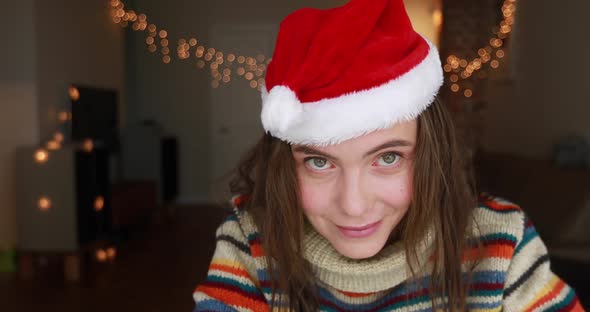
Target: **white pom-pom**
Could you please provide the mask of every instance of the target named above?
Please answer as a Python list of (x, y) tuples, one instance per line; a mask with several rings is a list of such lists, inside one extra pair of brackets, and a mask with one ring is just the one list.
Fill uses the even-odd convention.
[(262, 95), (262, 105), (261, 119), (264, 129), (272, 134), (285, 132), (289, 127), (295, 124), (300, 120), (303, 109), (302, 105), (293, 91), (287, 87), (283, 86), (275, 86), (267, 95), (264, 89)]

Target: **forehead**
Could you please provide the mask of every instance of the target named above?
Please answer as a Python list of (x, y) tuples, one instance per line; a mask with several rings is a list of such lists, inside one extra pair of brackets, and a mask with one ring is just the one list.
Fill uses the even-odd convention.
[[(417, 122), (415, 119), (410, 121), (400, 122), (388, 128), (375, 131), (365, 135), (342, 142), (338, 144), (323, 146), (308, 146), (307, 148), (335, 155), (348, 154), (362, 154), (385, 143), (396, 140), (409, 142), (412, 146), (408, 146), (404, 148), (410, 148), (415, 145), (417, 133)], [(296, 144), (294, 150), (298, 150)]]

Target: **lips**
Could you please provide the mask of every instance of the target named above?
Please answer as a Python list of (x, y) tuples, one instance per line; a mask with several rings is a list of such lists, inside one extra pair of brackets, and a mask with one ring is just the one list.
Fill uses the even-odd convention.
[(340, 231), (345, 237), (354, 238), (360, 238), (367, 237), (373, 234), (378, 228), (381, 223), (381, 221), (377, 222), (358, 227), (353, 227), (337, 226)]

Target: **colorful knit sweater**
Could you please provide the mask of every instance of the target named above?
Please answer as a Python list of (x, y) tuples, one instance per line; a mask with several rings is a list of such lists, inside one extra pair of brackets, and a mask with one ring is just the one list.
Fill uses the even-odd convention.
[[(532, 224), (519, 207), (509, 202), (488, 196), (483, 196), (473, 214), (479, 226), (479, 236), (485, 256), (475, 268), (467, 301), (469, 311), (584, 311), (574, 291), (551, 271), (547, 250)], [(427, 292), (429, 275), (420, 276), (418, 283), (410, 283), (404, 250), (401, 242), (386, 246), (377, 256), (363, 260), (352, 260), (339, 255), (324, 238), (312, 229), (307, 231), (304, 242), (304, 254), (316, 274), (320, 303), (320, 311), (431, 311), (431, 302)], [(258, 233), (251, 217), (243, 210), (235, 209), (235, 213), (228, 217), (217, 230), (217, 245), (206, 280), (195, 290), (196, 311), (269, 311), (272, 290), (264, 286), (269, 285), (265, 256), (262, 250)], [(467, 256), (463, 260), (467, 263), (471, 259)]]

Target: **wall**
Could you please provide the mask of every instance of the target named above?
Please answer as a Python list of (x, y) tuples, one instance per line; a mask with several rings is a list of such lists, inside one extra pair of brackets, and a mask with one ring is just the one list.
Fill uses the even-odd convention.
[(57, 128), (57, 113), (67, 107), (67, 89), (70, 84), (75, 83), (99, 87), (114, 88), (121, 91), (121, 116), (120, 120), (124, 120), (125, 95), (124, 82), (124, 54), (123, 33), (121, 27), (111, 22), (109, 7), (109, 1), (99, 0), (86, 1), (64, 0), (57, 1), (35, 1), (35, 17), (37, 45), (37, 68), (39, 116), (42, 139), (50, 137)]
[(590, 142), (590, 107), (586, 92), (590, 83), (590, 61), (587, 56), (590, 55), (590, 41), (586, 40), (588, 28), (587, 13), (590, 9), (590, 2), (568, 0), (557, 3), (553, 1), (519, 1), (516, 23), (511, 44), (511, 66), (506, 75), (508, 79), (500, 80), (492, 92), (493, 96), (486, 115), (484, 144), (487, 149), (494, 151), (538, 158), (547, 158), (551, 156), (552, 145), (562, 137), (571, 134), (583, 135)]
[(0, 123), (1, 127), (0, 136), (0, 250), (15, 246), (17, 240), (16, 233), (16, 207), (15, 172), (14, 168), (16, 154), (15, 150), (17, 146), (22, 145), (35, 144), (38, 140), (38, 124), (36, 100), (35, 45), (34, 39), (35, 35), (33, 14), (34, 0), (24, 0), (22, 1), (12, 1), (0, 11), (0, 29), (4, 29), (2, 42), (9, 43), (0, 50)]

